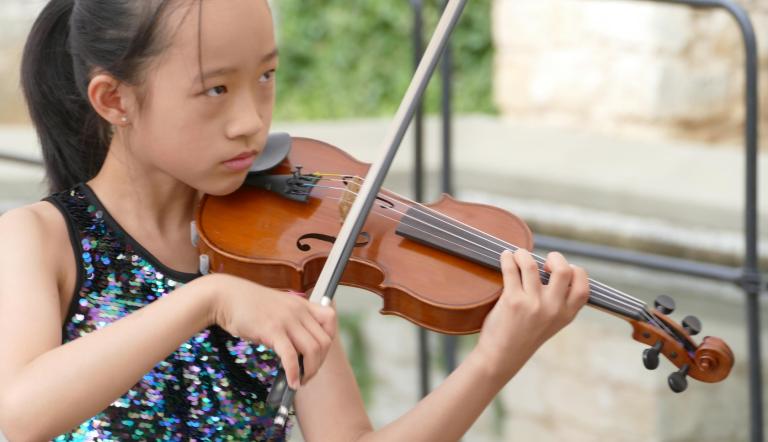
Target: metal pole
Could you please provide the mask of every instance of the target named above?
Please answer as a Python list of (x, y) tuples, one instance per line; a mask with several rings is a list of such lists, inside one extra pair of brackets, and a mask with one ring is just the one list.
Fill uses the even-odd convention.
[[(423, 100), (419, 100), (413, 123), (414, 133), (414, 143), (413, 192), (415, 201), (422, 202), (424, 198), (424, 183), (423, 144), (424, 140), (423, 127)], [(429, 376), (430, 370), (430, 352), (428, 331), (422, 327), (418, 327), (419, 378), (420, 394), (422, 398), (428, 395), (431, 389)], [(415, 71), (423, 55), (423, 0), (410, 0), (413, 11), (413, 24), (412, 41)]]
[[(414, 154), (413, 183), (414, 199), (418, 202), (423, 202), (424, 196), (424, 185), (423, 178), (424, 174), (423, 153), (423, 144), (424, 140), (423, 127), (423, 100), (420, 99), (418, 103), (414, 118), (413, 126), (414, 130), (414, 143), (415, 147)], [(414, 72), (417, 67), (423, 55), (423, 0), (410, 0), (413, 11), (413, 29), (412, 34), (413, 60)]]
[(543, 235), (535, 235), (535, 247), (547, 250), (556, 250), (566, 254), (576, 254), (606, 261), (631, 265), (656, 270), (672, 272), (702, 278), (732, 283), (742, 286), (744, 279), (743, 269), (739, 267), (732, 267), (700, 262), (677, 258), (594, 244)]
[(749, 355), (750, 403), (750, 439), (754, 442), (764, 441), (763, 424), (763, 405), (761, 365), (759, 295), (761, 282), (758, 266), (758, 248), (757, 175), (757, 156), (759, 108), (758, 103), (758, 68), (757, 45), (753, 26), (745, 9), (737, 3), (727, 0), (654, 0), (670, 3), (680, 3), (700, 7), (714, 7), (724, 9), (730, 13), (736, 21), (742, 34), (745, 52), (745, 101), (746, 113), (745, 136), (745, 165), (746, 169), (745, 192), (745, 255), (742, 285), (746, 295), (746, 312)]
[[(452, 84), (453, 80), (452, 75), (452, 53), (450, 39), (446, 45), (442, 58), (441, 64), (442, 130), (442, 192), (453, 195), (452, 144)], [(457, 366), (457, 337), (450, 335), (443, 335), (442, 339), (443, 343), (444, 365), (446, 373), (450, 373), (454, 371)], [(448, 5), (447, 0), (443, 2), (443, 10)]]
[(744, 290), (746, 297), (745, 308), (746, 312), (749, 356), (750, 441), (755, 442), (764, 441), (763, 428), (763, 417), (760, 336), (759, 294), (761, 289), (761, 279), (758, 266), (758, 253), (757, 170), (758, 119), (759, 115), (758, 96), (758, 68), (757, 45), (753, 26), (745, 9), (735, 2), (728, 0), (641, 0), (661, 3), (680, 4), (700, 8), (720, 8), (730, 13), (737, 22), (743, 38), (745, 53), (745, 107), (746, 111), (745, 138), (745, 165), (746, 169), (745, 190), (745, 259), (739, 284)]
[(0, 152), (0, 161), (8, 161), (23, 164), (35, 166), (42, 166), (43, 164), (42, 160), (30, 157), (20, 156), (8, 153), (4, 153)]
[[(759, 296), (762, 286), (758, 265), (757, 156), (759, 108), (758, 103), (758, 69), (757, 46), (753, 26), (746, 11), (738, 4), (729, 0), (640, 0), (685, 5), (701, 8), (718, 8), (725, 9), (734, 17), (741, 31), (745, 50), (745, 103), (746, 113), (745, 135), (745, 215), (744, 219), (745, 231), (745, 257), (743, 267), (739, 275), (734, 269), (681, 260), (676, 260), (656, 255), (633, 253), (616, 249), (610, 250), (596, 246), (569, 242), (553, 238), (545, 238), (543, 242), (551, 246), (569, 245), (572, 251), (585, 255), (605, 258), (610, 255), (622, 258), (627, 262), (635, 261), (638, 265), (734, 282), (742, 287), (746, 296), (745, 308), (746, 312), (749, 356), (750, 441), (755, 442), (764, 441), (763, 430), (762, 378), (761, 369)], [(536, 242), (542, 243), (540, 236)]]
[[(453, 194), (454, 190), (453, 185), (452, 145), (452, 84), (453, 80), (452, 71), (453, 71), (451, 42), (449, 40), (444, 51), (441, 62), (442, 110), (442, 164), (443, 168), (442, 179), (442, 192), (449, 194)], [(443, 4), (444, 9), (447, 5), (447, 0)]]

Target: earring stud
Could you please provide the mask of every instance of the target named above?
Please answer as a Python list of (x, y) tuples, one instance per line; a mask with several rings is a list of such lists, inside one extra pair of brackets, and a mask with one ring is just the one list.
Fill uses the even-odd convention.
[(128, 117), (126, 116), (122, 116), (121, 118), (121, 122), (126, 123), (128, 122)]

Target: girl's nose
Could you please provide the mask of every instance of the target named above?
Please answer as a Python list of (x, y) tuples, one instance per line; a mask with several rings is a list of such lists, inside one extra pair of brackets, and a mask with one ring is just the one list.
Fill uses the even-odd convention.
[(260, 106), (252, 99), (246, 99), (242, 106), (238, 106), (232, 118), (226, 127), (227, 137), (233, 139), (244, 137), (249, 138), (255, 136), (264, 129), (264, 120), (261, 114)]

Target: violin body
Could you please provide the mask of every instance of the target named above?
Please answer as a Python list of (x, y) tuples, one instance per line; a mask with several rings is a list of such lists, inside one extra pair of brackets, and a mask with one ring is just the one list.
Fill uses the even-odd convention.
[[(306, 292), (313, 287), (343, 221), (344, 196), (354, 194), (343, 190), (354, 187), (353, 176), (364, 177), (370, 165), (356, 160), (342, 150), (322, 142), (303, 138), (293, 138), (289, 156), (270, 173), (278, 175), (290, 175), (298, 165), (308, 171), (343, 171), (347, 176), (338, 179), (333, 187), (315, 186), (306, 202), (291, 200), (273, 191), (246, 185), (227, 196), (205, 196), (200, 204), (196, 221), (200, 239), (199, 250), (210, 257), (210, 271), (240, 276), (273, 288)], [(393, 193), (383, 191), (368, 218), (342, 278), (342, 284), (362, 288), (380, 295), (383, 301), (381, 313), (401, 316), (423, 327), (446, 334), (465, 334), (479, 332), (486, 315), (499, 297), (503, 287), (501, 274), (496, 269), (464, 259), (399, 235), (397, 229), (406, 211), (413, 203)], [(518, 246), (531, 249), (533, 244), (531, 231), (523, 221), (507, 211), (486, 205), (464, 203), (445, 195), (441, 200), (426, 207)]]

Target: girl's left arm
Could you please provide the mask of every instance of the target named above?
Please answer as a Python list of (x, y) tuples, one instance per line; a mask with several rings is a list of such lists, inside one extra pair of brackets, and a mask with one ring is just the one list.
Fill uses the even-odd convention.
[(297, 417), (304, 437), (307, 442), (318, 441), (357, 441), (363, 435), (372, 431), (372, 426), (364, 407), (362, 398), (353, 372), (341, 343), (340, 337), (337, 332), (322, 366), (311, 380), (305, 385), (299, 388), (296, 394), (295, 407)]
[(407, 413), (392, 423), (374, 432), (365, 411), (355, 379), (337, 335), (323, 365), (314, 378), (297, 392), (296, 409), (303, 434), (307, 441), (381, 441), (404, 440), (412, 441), (457, 440), (467, 431), (499, 391), (545, 341), (570, 322), (587, 300), (589, 292), (588, 278), (583, 269), (570, 266), (560, 254), (551, 253), (544, 267), (551, 272), (549, 284), (542, 286), (537, 265), (527, 252), (520, 250), (513, 255), (507, 251), (502, 257), (502, 271), (504, 278), (504, 291), (486, 319), (477, 345), (464, 361), (442, 384)]
[[(300, 388), (296, 397), (296, 411), (304, 438), (309, 442), (318, 441), (386, 441), (399, 440), (420, 441), (449, 440), (458, 440), (470, 427), (506, 382), (493, 374), (474, 351), (441, 385), (398, 420), (375, 432), (365, 411), (362, 399), (353, 373), (337, 336), (321, 369), (307, 385)], [(518, 369), (528, 357), (517, 353), (513, 358), (518, 359)]]

